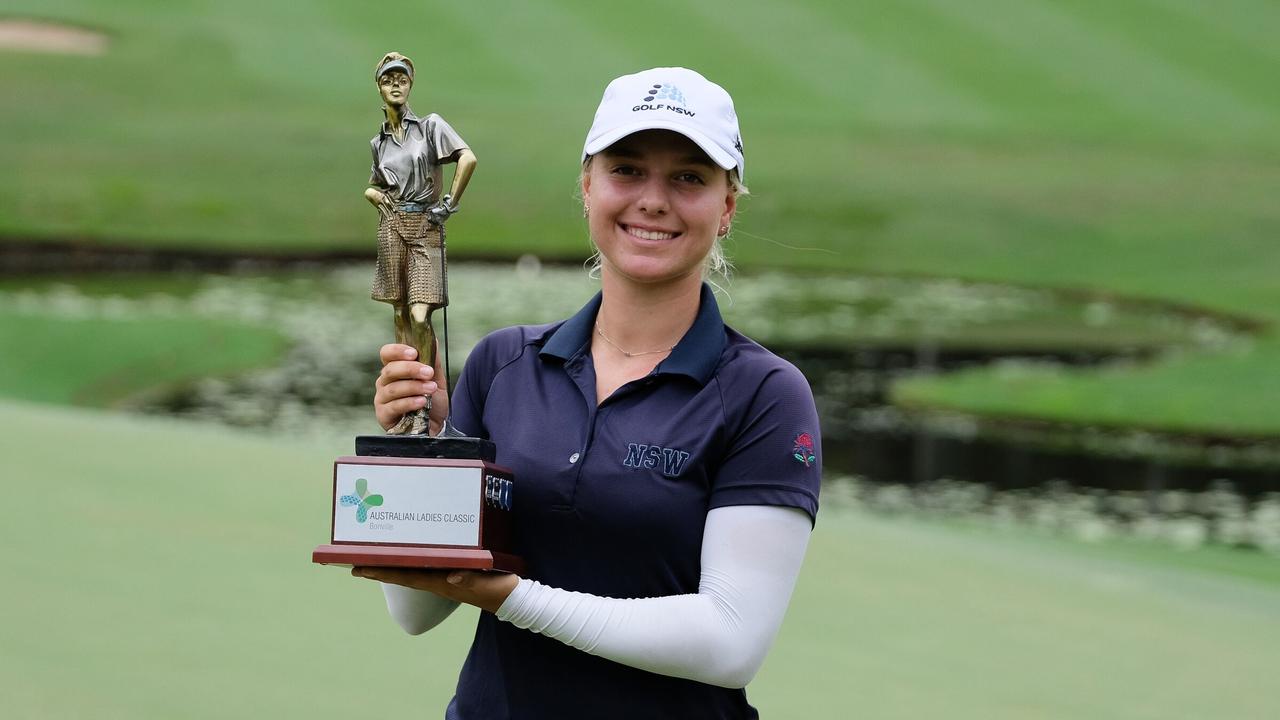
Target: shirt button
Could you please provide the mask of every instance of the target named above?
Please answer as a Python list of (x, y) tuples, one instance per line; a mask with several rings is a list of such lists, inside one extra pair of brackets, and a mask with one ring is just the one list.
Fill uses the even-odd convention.
[(569, 462), (572, 464), (576, 463), (579, 459), (581, 455), (577, 452), (574, 452), (569, 458)]

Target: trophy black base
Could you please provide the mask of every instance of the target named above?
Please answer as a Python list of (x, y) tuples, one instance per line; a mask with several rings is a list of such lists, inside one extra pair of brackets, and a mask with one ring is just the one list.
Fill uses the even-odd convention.
[(469, 437), (434, 437), (422, 435), (365, 435), (355, 437), (356, 456), (380, 457), (459, 459), (472, 459), (492, 463), (496, 461), (496, 446), (492, 441)]

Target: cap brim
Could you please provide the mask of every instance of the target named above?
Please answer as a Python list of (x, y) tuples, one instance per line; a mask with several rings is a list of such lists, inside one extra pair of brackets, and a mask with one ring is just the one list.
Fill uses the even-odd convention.
[(615, 128), (587, 143), (584, 149), (584, 162), (587, 155), (593, 155), (605, 149), (625, 137), (640, 131), (656, 129), (669, 130), (680, 134), (690, 139), (702, 149), (717, 165), (726, 170), (731, 170), (738, 167), (736, 159), (702, 133), (680, 123), (653, 119), (648, 119)]
[(412, 71), (407, 64), (402, 61), (391, 61), (379, 67), (375, 75), (375, 79), (380, 79), (382, 75), (394, 70), (399, 70), (403, 72), (412, 79)]

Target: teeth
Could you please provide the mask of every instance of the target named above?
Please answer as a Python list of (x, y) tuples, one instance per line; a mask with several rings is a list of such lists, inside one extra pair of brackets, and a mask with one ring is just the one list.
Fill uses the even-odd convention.
[(638, 228), (629, 227), (627, 232), (641, 239), (654, 241), (655, 240), (667, 240), (675, 237), (677, 233), (660, 232), (643, 230)]

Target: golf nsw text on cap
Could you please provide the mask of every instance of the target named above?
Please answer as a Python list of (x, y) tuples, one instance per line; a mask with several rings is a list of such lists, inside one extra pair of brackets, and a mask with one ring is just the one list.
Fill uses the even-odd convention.
[(743, 148), (733, 100), (724, 89), (692, 70), (674, 67), (652, 69), (616, 78), (607, 86), (584, 145), (583, 161), (630, 134), (644, 130), (663, 129), (680, 133), (696, 143), (718, 165), (727, 170), (737, 169), (739, 180), (743, 178)]

